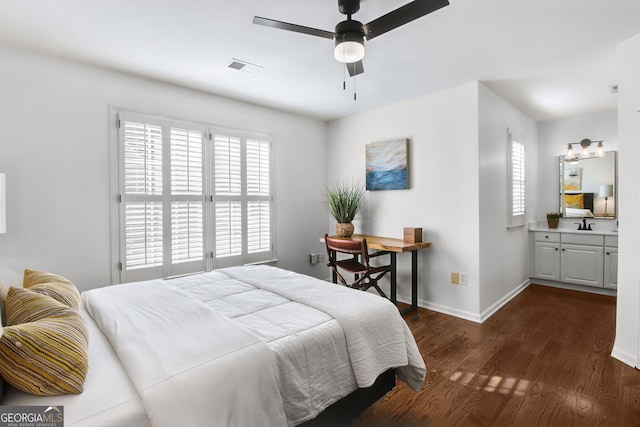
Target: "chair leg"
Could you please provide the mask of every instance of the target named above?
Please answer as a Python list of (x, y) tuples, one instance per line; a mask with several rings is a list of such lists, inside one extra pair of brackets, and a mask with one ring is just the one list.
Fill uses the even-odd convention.
[(364, 284), (365, 285), (359, 288), (360, 289), (364, 291), (368, 290), (370, 287), (374, 287), (379, 294), (383, 297), (389, 299), (386, 295), (378, 285), (377, 280), (370, 278), (368, 282)]

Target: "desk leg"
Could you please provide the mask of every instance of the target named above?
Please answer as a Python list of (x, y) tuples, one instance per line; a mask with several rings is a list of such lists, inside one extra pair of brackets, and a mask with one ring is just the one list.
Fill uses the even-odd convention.
[[(337, 283), (337, 275), (334, 269), (332, 267), (332, 281), (333, 283)], [(329, 256), (332, 262), (335, 262), (336, 253), (335, 251), (331, 251), (329, 254)]]
[(411, 251), (412, 260), (411, 263), (412, 276), (411, 293), (411, 306), (401, 311), (401, 315), (412, 311), (417, 311), (418, 306), (417, 302), (418, 268), (418, 250), (414, 251)]
[(390, 276), (391, 292), (390, 299), (395, 305), (397, 301), (397, 292), (396, 269), (396, 252), (390, 252), (390, 263), (391, 267)]
[(411, 306), (412, 310), (417, 310), (418, 306), (417, 302), (418, 284), (418, 251), (411, 251), (412, 257), (412, 295)]

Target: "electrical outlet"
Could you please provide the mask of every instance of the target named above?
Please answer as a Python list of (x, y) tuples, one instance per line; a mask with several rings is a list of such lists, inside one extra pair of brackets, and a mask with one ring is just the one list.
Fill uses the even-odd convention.
[(459, 284), (460, 282), (459, 277), (459, 273), (455, 272), (452, 272), (451, 275), (451, 283), (454, 284)]
[(459, 283), (462, 285), (468, 285), (468, 273), (459, 272)]
[(310, 253), (309, 258), (311, 264), (316, 264), (320, 262), (319, 258), (319, 254), (311, 254)]

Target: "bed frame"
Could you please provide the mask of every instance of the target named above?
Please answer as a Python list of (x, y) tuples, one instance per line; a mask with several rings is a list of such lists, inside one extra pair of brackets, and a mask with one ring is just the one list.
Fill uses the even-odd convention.
[(315, 418), (299, 425), (302, 427), (324, 427), (328, 426), (337, 427), (346, 427), (351, 425), (351, 421), (358, 416), (362, 412), (381, 398), (390, 391), (396, 384), (395, 369), (391, 369), (382, 373), (371, 387), (358, 389), (333, 404), (327, 408)]

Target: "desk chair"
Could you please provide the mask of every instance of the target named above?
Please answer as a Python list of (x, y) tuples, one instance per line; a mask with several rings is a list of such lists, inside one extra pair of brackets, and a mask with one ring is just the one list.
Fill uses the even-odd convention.
[[(384, 251), (369, 254), (366, 239), (358, 240), (330, 237), (325, 233), (325, 242), (329, 261), (327, 266), (331, 267), (334, 273), (342, 285), (365, 291), (372, 287), (374, 287), (380, 295), (386, 298), (386, 296), (377, 283), (386, 273), (391, 271), (391, 265), (377, 266), (371, 266), (368, 260), (372, 257), (383, 255), (389, 253)], [(338, 269), (344, 270), (354, 275), (354, 282), (348, 283)], [(339, 260), (338, 253), (348, 254), (353, 257)]]

